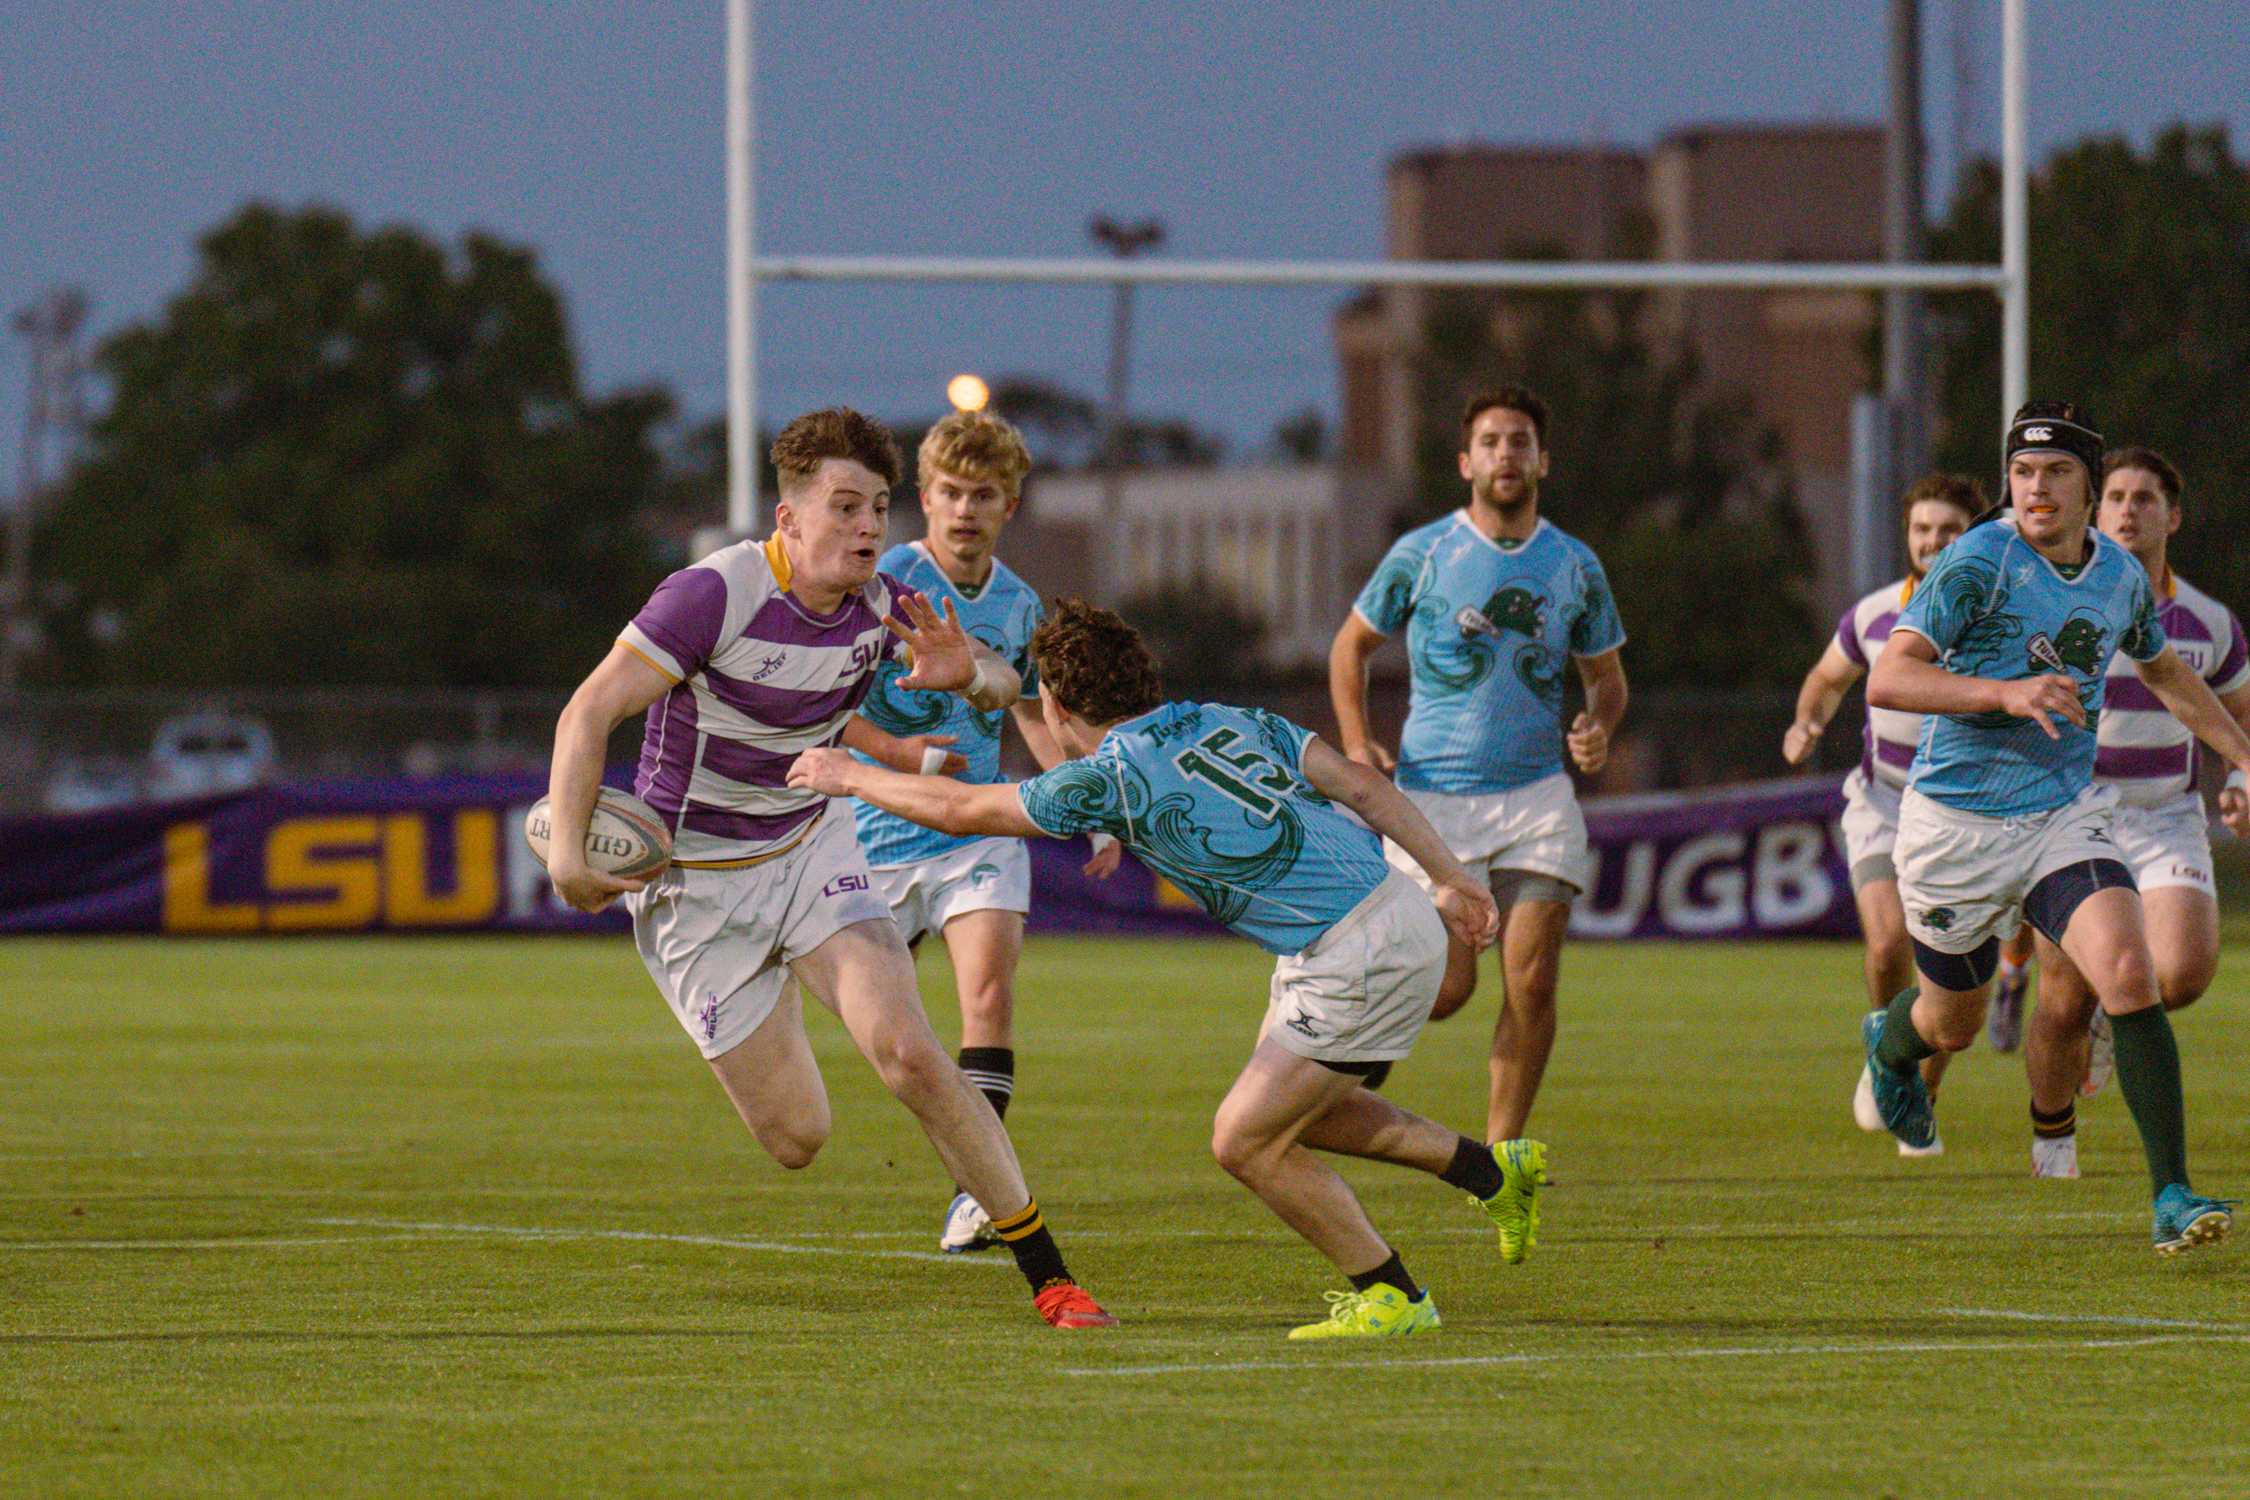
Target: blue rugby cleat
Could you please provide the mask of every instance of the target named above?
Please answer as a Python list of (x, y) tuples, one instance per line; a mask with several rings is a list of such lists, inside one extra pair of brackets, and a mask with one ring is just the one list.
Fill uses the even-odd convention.
[(2233, 1201), (2215, 1199), (2194, 1193), (2180, 1183), (2169, 1184), (2155, 1200), (2152, 1240), (2156, 1253), (2171, 1256), (2224, 1240), (2231, 1230)]
[(1885, 1127), (1896, 1137), (1904, 1153), (1935, 1154), (1931, 1148), (1937, 1145), (1938, 1133), (1930, 1100), (1918, 1068), (1899, 1074), (1881, 1063), (1876, 1056), (1884, 1026), (1885, 1012), (1872, 1010), (1863, 1017), (1861, 1028), (1867, 1064), (1877, 1107)]

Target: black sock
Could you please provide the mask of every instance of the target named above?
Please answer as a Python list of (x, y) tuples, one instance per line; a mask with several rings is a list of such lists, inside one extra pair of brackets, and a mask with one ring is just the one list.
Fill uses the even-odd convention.
[(2165, 1009), (2159, 1004), (2125, 1015), (2109, 1016), (2116, 1060), (2116, 1079), (2141, 1136), (2154, 1192), (2160, 1193), (2168, 1184), (2188, 1185), (2182, 1083), (2176, 1039)]
[(1015, 1056), (1011, 1047), (964, 1047), (959, 1050), (958, 1064), (973, 1086), (982, 1092), (998, 1116), (1004, 1120), (1014, 1091)]
[(1481, 1200), (1489, 1199), (1502, 1189), (1505, 1179), (1492, 1148), (1473, 1138), (1461, 1136), (1452, 1161), (1439, 1175), (1442, 1181), (1468, 1192)]
[(1363, 1292), (1378, 1283), (1385, 1283), (1400, 1290), (1409, 1302), (1419, 1301), (1424, 1293), (1405, 1269), (1395, 1250), (1383, 1264), (1367, 1272), (1349, 1275), (1349, 1279), (1356, 1290)]
[(1392, 1070), (1393, 1064), (1389, 1059), (1372, 1064), (1362, 1078), (1362, 1087), (1372, 1091), (1380, 1090)]
[(2030, 1111), (2035, 1137), (2042, 1139), (2057, 1139), (2071, 1137), (2075, 1132), (2075, 1100), (2065, 1103), (2062, 1109), (2051, 1114), (2041, 1110), (2035, 1102), (2031, 1104)]
[(1066, 1266), (1034, 1199), (1018, 1214), (994, 1221), (994, 1230), (1014, 1255), (1019, 1269), (1036, 1294), (1053, 1282), (1070, 1280)]
[(1911, 1009), (1919, 991), (1910, 987), (1893, 997), (1887, 1008), (1883, 1028), (1875, 1056), (1877, 1063), (1904, 1074), (1937, 1050), (1918, 1033), (1911, 1020)]

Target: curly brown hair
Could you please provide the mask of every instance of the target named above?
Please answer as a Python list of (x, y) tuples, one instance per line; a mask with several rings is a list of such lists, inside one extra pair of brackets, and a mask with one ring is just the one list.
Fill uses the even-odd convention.
[(879, 477), (887, 487), (897, 487), (902, 471), (902, 454), (890, 431), (881, 423), (849, 407), (832, 407), (806, 413), (790, 421), (777, 436), (769, 453), (783, 487), (802, 482), (816, 472), (823, 461), (833, 458), (858, 462)]
[(1042, 686), (1076, 717), (1097, 726), (1135, 717), (1161, 706), (1164, 696), (1159, 670), (1138, 632), (1118, 615), (1074, 598), (1059, 599), (1032, 637), (1031, 648)]

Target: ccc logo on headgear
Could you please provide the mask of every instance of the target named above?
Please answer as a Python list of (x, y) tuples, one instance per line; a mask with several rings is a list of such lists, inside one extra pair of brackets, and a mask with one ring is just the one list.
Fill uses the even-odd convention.
[(2050, 427), (2028, 427), (2023, 434), (2025, 441), (2042, 442), (2051, 440), (2053, 435)]

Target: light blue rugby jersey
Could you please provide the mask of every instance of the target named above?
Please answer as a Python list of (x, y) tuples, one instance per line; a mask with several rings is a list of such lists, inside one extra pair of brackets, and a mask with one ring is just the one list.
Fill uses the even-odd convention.
[(2010, 818), (2050, 810), (2072, 801), (2092, 781), (2107, 668), (2119, 649), (2138, 662), (2154, 659), (2167, 644), (2147, 572), (2126, 549), (2089, 528), (2094, 550), (2075, 578), (2068, 578), (2019, 535), (2010, 519), (2001, 519), (1973, 528), (1942, 551), (1893, 629), (1920, 634), (1938, 648), (1938, 664), (1959, 675), (2005, 680), (2059, 673), (2075, 678), (2089, 723), (2082, 729), (2050, 715), (2060, 737), (2051, 740), (2035, 721), (2000, 713), (1926, 716), (1909, 779), (1909, 786), (1939, 803), (1982, 815)]
[[(879, 561), (878, 570), (928, 598), (935, 609), (950, 599), (968, 633), (1012, 665), (1022, 678), (1024, 696), (1033, 698), (1039, 689), (1029, 645), (1044, 612), (1036, 594), (997, 558), (983, 587), (972, 597), (954, 585), (919, 542), (891, 547)], [(958, 694), (899, 689), (895, 683), (907, 668), (886, 660), (861, 710), (873, 723), (893, 735), (952, 734), (969, 765), (958, 779), (980, 784), (1000, 783), (1000, 737), (1007, 710), (983, 713)], [(855, 803), (856, 832), (869, 865), (880, 868), (920, 863), (977, 841), (928, 829), (863, 803)]]
[(1018, 787), (1026, 813), (1041, 829), (1058, 838), (1095, 830), (1109, 833), (1223, 924), (1275, 954), (1298, 954), (1317, 940), (1378, 887), (1389, 873), (1378, 837), (1312, 788), (1302, 775), (1301, 759), (1312, 732), (1266, 711), (1177, 701), (1113, 727), (1091, 757), (1066, 762)]
[(1626, 640), (1603, 569), (1590, 548), (1542, 519), (1531, 537), (1511, 549), (1486, 537), (1459, 511), (1400, 537), (1355, 601), (1355, 611), (1372, 627), (1388, 635), (1405, 625), (1411, 670), (1410, 706), (1395, 779), (1401, 788), (1449, 793), (1503, 793), (1562, 771), (1564, 680), (1570, 658), (1602, 655)]

